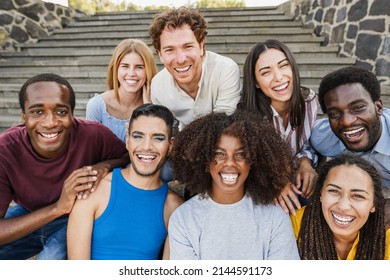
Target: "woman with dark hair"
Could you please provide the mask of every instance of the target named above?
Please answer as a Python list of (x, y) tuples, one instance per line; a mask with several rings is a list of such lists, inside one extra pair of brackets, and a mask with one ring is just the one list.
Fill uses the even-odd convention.
[(273, 199), (279, 196), (282, 189), (294, 176), (293, 158), (289, 145), (280, 137), (269, 123), (263, 121), (258, 115), (248, 112), (237, 112), (229, 116), (224, 113), (212, 113), (191, 122), (179, 133), (174, 142), (171, 155), (173, 170), (173, 177), (185, 185), (192, 194), (197, 194), (175, 211), (171, 217), (168, 229), (170, 244), (171, 259), (299, 259), (290, 219), (281, 208), (273, 205)]
[(311, 201), (308, 205), (298, 210), (296, 216), (290, 216), (298, 243), (299, 252), (302, 259), (321, 260), (350, 260), (354, 259), (377, 260), (390, 259), (390, 230), (385, 230), (384, 215), (384, 198), (382, 192), (382, 180), (380, 174), (369, 162), (358, 156), (344, 155), (326, 162), (319, 170), (319, 175)]
[(301, 86), (298, 67), (292, 53), (287, 46), (276, 40), (268, 40), (261, 43), (257, 43), (250, 51), (246, 59), (244, 67), (243, 90), (241, 100), (237, 108), (257, 113), (264, 119), (274, 124), (276, 129), (285, 141), (290, 144), (298, 161), (298, 170), (297, 177), (288, 184), (279, 197), (275, 201), (276, 206), (280, 204), (285, 211), (295, 214), (295, 207), (300, 209), (301, 203), (306, 199), (299, 201), (299, 197), (304, 198), (310, 197), (317, 174), (314, 169), (318, 160), (316, 153), (310, 146), (309, 139), (314, 122), (317, 116), (318, 100), (315, 92)]

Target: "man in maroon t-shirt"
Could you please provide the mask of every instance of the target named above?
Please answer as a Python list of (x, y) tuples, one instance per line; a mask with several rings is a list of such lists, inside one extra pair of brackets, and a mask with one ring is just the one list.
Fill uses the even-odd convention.
[[(12, 127), (0, 135), (0, 259), (26, 259), (39, 254), (37, 259), (66, 259), (66, 230), (68, 215), (72, 209), (76, 199), (85, 199), (103, 177), (114, 168), (126, 166), (129, 162), (128, 154), (124, 143), (103, 125), (74, 118), (75, 94), (70, 84), (63, 78), (54, 74), (40, 74), (29, 79), (22, 87), (19, 93), (19, 101), (22, 111), (23, 124)], [(9, 208), (12, 201), (17, 204)]]

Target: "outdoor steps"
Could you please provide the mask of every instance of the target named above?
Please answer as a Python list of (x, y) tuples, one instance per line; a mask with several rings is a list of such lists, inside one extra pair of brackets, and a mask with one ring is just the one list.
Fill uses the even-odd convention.
[[(13, 53), (0, 53), (0, 132), (20, 121), (20, 110), (18, 102), (18, 93), (21, 86), (27, 79), (37, 74), (47, 72), (54, 72), (67, 78), (75, 90), (77, 100), (76, 104), (75, 115), (83, 118), (85, 114), (85, 107), (89, 99), (96, 93), (101, 93), (106, 89), (105, 85), (106, 69), (112, 53), (116, 45), (125, 38), (138, 38), (143, 40), (151, 47), (150, 40), (147, 30), (156, 11), (129, 12), (98, 14), (81, 18), (64, 29), (55, 31), (52, 36), (40, 38), (38, 43), (24, 45), (21, 52)], [(233, 58), (242, 69), (247, 54), (255, 43), (272, 38), (282, 41), (292, 50), (299, 66), (302, 84), (317, 91), (319, 83), (323, 76), (336, 69), (356, 63), (354, 59), (337, 56), (338, 46), (323, 47), (324, 37), (314, 37), (312, 29), (302, 27), (302, 23), (293, 20), (275, 7), (260, 7), (252, 8), (212, 9), (200, 10), (208, 22), (208, 35), (206, 39), (206, 49)], [(390, 88), (386, 86), (384, 102), (390, 105)], [(158, 56), (154, 55), (159, 69), (163, 69)]]

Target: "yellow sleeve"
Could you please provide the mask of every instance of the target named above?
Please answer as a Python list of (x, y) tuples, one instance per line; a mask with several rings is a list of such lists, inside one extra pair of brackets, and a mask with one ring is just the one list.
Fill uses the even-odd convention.
[(290, 218), (291, 220), (294, 233), (296, 239), (298, 239), (299, 232), (301, 227), (301, 223), (303, 215), (305, 208), (305, 207), (300, 208), (302, 209), (296, 209), (296, 216), (294, 216), (290, 214)]
[(386, 260), (390, 260), (390, 229), (387, 229), (386, 232), (385, 249), (385, 254), (384, 259)]

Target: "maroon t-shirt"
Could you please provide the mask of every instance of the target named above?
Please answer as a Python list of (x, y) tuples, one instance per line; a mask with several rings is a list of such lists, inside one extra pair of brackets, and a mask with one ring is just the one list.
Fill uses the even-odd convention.
[(118, 138), (105, 126), (96, 122), (74, 119), (70, 135), (70, 141), (68, 147), (64, 153), (57, 158), (51, 159), (45, 159), (38, 156), (33, 150), (28, 138), (26, 130), (24, 125), (19, 125), (11, 128), (0, 135), (0, 211), (6, 211), (11, 201), (14, 201), (28, 210), (33, 211), (54, 203), (59, 199), (63, 187), (63, 183), (74, 170), (87, 165), (92, 165), (110, 159), (119, 158), (127, 151), (124, 143)]

